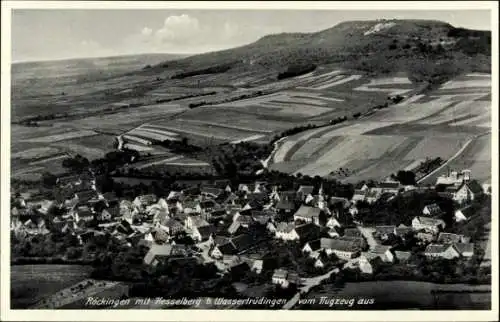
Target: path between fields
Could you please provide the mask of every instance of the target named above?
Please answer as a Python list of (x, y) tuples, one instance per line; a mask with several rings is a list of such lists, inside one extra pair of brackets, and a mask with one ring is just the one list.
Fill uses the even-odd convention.
[(475, 140), (484, 135), (486, 135), (490, 133), (491, 132), (486, 132), (475, 136), (467, 141), (462, 148), (458, 151), (450, 158), (444, 163), (440, 166), (428, 174), (418, 180), (417, 183), (420, 183), (437, 172), (441, 170), (448, 164), (455, 159), (468, 147), (471, 142)]

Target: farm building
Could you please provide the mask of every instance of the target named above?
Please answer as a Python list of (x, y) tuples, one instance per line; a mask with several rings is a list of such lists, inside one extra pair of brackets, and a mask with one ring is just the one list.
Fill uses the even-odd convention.
[(419, 216), (421, 217), (415, 217), (412, 221), (412, 227), (417, 231), (422, 230), (436, 234), (438, 233), (440, 229), (445, 228), (445, 223), (443, 220), (439, 219), (431, 218), (427, 217), (423, 217)]
[(302, 205), (297, 211), (294, 215), (294, 220), (301, 220), (305, 222), (311, 222), (315, 224), (319, 225), (319, 216), (321, 212), (321, 209)]

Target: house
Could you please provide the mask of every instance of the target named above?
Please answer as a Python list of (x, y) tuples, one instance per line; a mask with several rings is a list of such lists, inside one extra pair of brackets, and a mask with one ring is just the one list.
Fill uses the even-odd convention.
[(207, 221), (199, 216), (188, 216), (185, 220), (184, 224), (185, 224), (186, 229), (192, 229), (195, 227), (200, 228), (198, 227), (207, 226), (210, 224)]
[(271, 279), (273, 284), (278, 285), (279, 285), (284, 288), (288, 287), (289, 285), (288, 278), (287, 280), (288, 275), (288, 271), (283, 269), (276, 269), (274, 271)]
[(435, 217), (440, 216), (443, 212), (439, 206), (438, 204), (434, 203), (432, 204), (426, 205), (423, 209), (422, 214), (423, 212), (423, 215), (431, 217)]
[(374, 236), (378, 238), (383, 241), (387, 240), (388, 239), (393, 235), (395, 235), (395, 231), (396, 227), (394, 226), (376, 226), (375, 229)]
[(327, 235), (328, 233), (329, 237), (334, 238), (336, 238), (340, 236), (340, 235), (335, 228), (328, 230)]
[(177, 220), (172, 218), (166, 217), (166, 218), (158, 223), (158, 228), (159, 228), (165, 231), (168, 235), (173, 236), (183, 232), (184, 231), (184, 227), (181, 222)]
[(215, 245), (209, 255), (215, 258), (223, 258), (226, 256), (232, 256), (243, 253), (247, 251), (256, 245), (256, 244), (261, 241), (254, 236), (247, 234), (242, 234), (228, 239), (224, 238), (222, 239), (218, 236), (214, 236)]
[(276, 205), (275, 208), (278, 212), (288, 214), (294, 211), (296, 208), (295, 202), (292, 200), (285, 200), (281, 199)]
[(344, 209), (348, 209), (351, 205), (351, 203), (347, 198), (331, 196), (328, 200), (328, 206), (331, 207), (336, 207)]
[(408, 251), (396, 251), (394, 252), (396, 260), (400, 263), (404, 263), (408, 262), (412, 254)]
[(201, 214), (202, 212), (201, 203), (200, 205), (200, 200), (196, 199), (192, 200), (184, 200), (183, 203), (183, 209), (184, 213), (189, 214)]
[(112, 206), (118, 203), (119, 199), (118, 198), (114, 192), (106, 192), (102, 194), (103, 199), (107, 202), (108, 206)]
[(66, 186), (70, 184), (81, 184), (81, 180), (79, 176), (77, 175), (65, 175), (67, 176), (62, 176), (57, 178), (56, 180), (56, 184), (60, 186)]
[(153, 204), (157, 201), (157, 199), (156, 195), (152, 194), (149, 194), (145, 195), (141, 195), (136, 197), (133, 202), (134, 205), (139, 208), (144, 208)]
[(294, 222), (285, 223), (287, 222), (281, 222), (276, 225), (275, 232), (275, 238), (285, 240), (285, 241), (290, 240), (297, 240), (300, 238), (295, 230), (296, 226)]
[(55, 205), (54, 201), (50, 200), (44, 200), (40, 203), (40, 207), (36, 210), (40, 213), (44, 215), (46, 215), (53, 206), (55, 206)]
[(483, 192), (483, 193), (487, 195), (491, 195), (492, 189), (491, 183), (492, 182), (488, 181), (482, 184)]
[(102, 221), (110, 221), (113, 217), (109, 212), (108, 210), (104, 209), (101, 213), (99, 217), (99, 220)]
[(250, 265), (250, 270), (258, 274), (260, 274), (262, 272), (263, 266), (263, 260), (253, 260)]
[(314, 186), (308, 185), (300, 185), (296, 193), (297, 196), (300, 200), (305, 201), (308, 196), (313, 194), (314, 190)]
[(195, 241), (199, 242), (203, 242), (209, 240), (213, 235), (215, 231), (215, 228), (211, 225), (207, 225), (209, 226), (194, 227), (192, 230), (191, 236)]
[(455, 234), (451, 233), (447, 233), (441, 232), (438, 237), (437, 242), (437, 243), (442, 244), (449, 244), (462, 243), (464, 240), (464, 236), (462, 235)]
[(362, 273), (367, 274), (373, 274), (374, 270), (374, 263), (378, 258), (380, 261), (380, 257), (376, 254), (368, 252), (362, 252), (356, 261), (357, 266)]
[(175, 245), (167, 244), (161, 245), (153, 244), (144, 258), (144, 262), (145, 264), (153, 267), (157, 265), (161, 262), (175, 257), (187, 257), (187, 252), (184, 246), (179, 245)]
[(361, 248), (357, 242), (350, 240), (336, 239), (324, 238), (320, 238), (320, 244), (321, 249), (325, 250), (327, 255), (334, 253), (338, 257), (341, 259), (348, 260), (353, 258), (357, 256), (361, 250)]
[(374, 188), (372, 189), (371, 189), (366, 192), (365, 201), (370, 204), (372, 204), (379, 200), (382, 194), (382, 192), (381, 191)]
[(305, 243), (305, 244), (302, 249), (302, 252), (310, 255), (313, 253), (318, 252), (321, 248), (321, 244), (320, 239), (316, 239)]
[(417, 232), (416, 238), (421, 241), (426, 243), (433, 242), (435, 239), (435, 235), (431, 233), (429, 233), (419, 232), (418, 234)]
[(453, 244), (453, 245), (463, 258), (464, 257), (472, 257), (474, 254), (474, 245), (473, 243), (469, 243), (461, 242), (462, 243), (457, 243)]
[(374, 254), (375, 254), (382, 259), (383, 262), (394, 262), (394, 256), (391, 251), (391, 246), (377, 245), (371, 250), (369, 251)]
[(298, 236), (299, 241), (307, 241), (311, 240), (316, 239), (319, 237), (320, 233), (320, 228), (316, 225), (312, 223), (308, 223), (297, 226), (296, 225), (295, 231)]
[(301, 220), (307, 223), (313, 223), (317, 225), (319, 225), (319, 216), (321, 212), (320, 208), (315, 208), (303, 205), (302, 205), (293, 216), (295, 221), (297, 220)]
[(183, 191), (170, 191), (169, 195), (167, 197), (167, 201), (172, 200), (179, 201), (183, 201), (185, 197)]
[(326, 227), (333, 229), (337, 227), (341, 227), (340, 223), (338, 221), (335, 217), (332, 217), (327, 220)]
[(423, 230), (427, 232), (432, 232), (430, 233), (436, 234), (442, 229), (446, 226), (444, 221), (440, 219), (432, 218), (428, 217), (416, 216), (412, 221), (412, 227), (417, 231)]
[(424, 256), (431, 258), (437, 258), (452, 259), (460, 256), (460, 252), (458, 251), (454, 245), (433, 244), (429, 244), (426, 248), (424, 252)]
[(200, 190), (200, 194), (206, 197), (214, 198), (215, 199), (219, 197), (224, 191), (214, 186), (202, 186)]
[(94, 218), (94, 214), (89, 207), (85, 205), (86, 206), (80, 206), (76, 208), (75, 212), (75, 216), (74, 218), (76, 222), (79, 222), (81, 220), (88, 222), (92, 221)]
[(320, 258), (323, 256), (319, 256), (316, 260), (314, 264), (314, 267), (317, 268), (323, 268), (325, 266), (324, 259)]
[(267, 194), (263, 192), (261, 192), (255, 193), (254, 191), (254, 193), (250, 193), (246, 195), (246, 205), (245, 203), (246, 208), (256, 209), (259, 210), (264, 208), (269, 202), (269, 198)]
[(361, 232), (358, 228), (354, 227), (350, 227), (352, 228), (345, 228), (343, 234), (343, 236), (350, 237), (362, 237), (362, 233)]
[(355, 204), (359, 201), (365, 201), (368, 191), (369, 190), (356, 190), (355, 189), (354, 194), (351, 200), (352, 203)]
[(447, 175), (439, 176), (436, 182), (436, 185), (440, 184), (447, 185), (452, 185), (459, 186), (465, 182), (471, 181), (470, 180), (471, 174), (471, 170), (463, 170), (459, 172), (454, 170), (455, 171), (448, 171)]
[(473, 216), (475, 212), (474, 211), (471, 207), (464, 207), (466, 208), (459, 209), (455, 211), (454, 216), (455, 222), (459, 222), (466, 221)]
[(229, 227), (228, 226), (227, 232), (232, 235), (238, 234), (243, 228), (242, 224), (240, 222), (236, 221), (233, 221)]
[(457, 188), (453, 187), (450, 187), (445, 190), (446, 192), (451, 193), (453, 200), (460, 204), (468, 203), (476, 199), (483, 194), (483, 190), (481, 186), (475, 181), (471, 181), (469, 182), (465, 182)]
[(256, 191), (255, 190), (255, 185), (251, 184), (243, 184), (243, 183), (238, 185), (238, 192), (248, 193)]
[(380, 193), (391, 193), (398, 194), (400, 189), (401, 189), (401, 185), (399, 182), (395, 181), (386, 181), (378, 183), (375, 189), (380, 191)]
[(413, 231), (414, 232), (412, 227), (408, 227), (402, 224), (400, 226), (396, 227), (394, 231), (395, 235), (403, 239), (406, 239), (408, 236), (413, 235)]
[(79, 191), (74, 194), (74, 198), (76, 198), (81, 204), (83, 203), (87, 203), (92, 200), (98, 200), (99, 197), (96, 191), (92, 189), (84, 189), (86, 190)]

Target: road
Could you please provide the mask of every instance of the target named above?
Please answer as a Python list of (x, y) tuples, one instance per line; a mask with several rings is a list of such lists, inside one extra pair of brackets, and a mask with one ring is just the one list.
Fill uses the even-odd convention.
[(303, 278), (302, 281), (304, 285), (300, 288), (298, 292), (283, 306), (283, 309), (287, 310), (292, 308), (298, 301), (300, 298), (301, 293), (305, 293), (309, 292), (311, 288), (318, 285), (324, 280), (330, 277), (333, 273), (337, 273), (339, 272), (339, 268), (335, 268), (330, 271), (322, 275), (310, 278)]

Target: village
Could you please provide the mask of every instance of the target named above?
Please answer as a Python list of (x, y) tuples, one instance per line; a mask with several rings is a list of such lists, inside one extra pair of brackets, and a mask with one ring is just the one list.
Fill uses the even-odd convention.
[(151, 270), (167, 266), (174, 262), (179, 265), (190, 262), (216, 265), (219, 277), (236, 272), (251, 272), (258, 275), (267, 270), (271, 280), (266, 281), (282, 289), (291, 288), (306, 291), (341, 270), (353, 270), (365, 275), (373, 275), (379, 266), (397, 263), (412, 266), (412, 257), (421, 256), (427, 261), (460, 259), (467, 260), (477, 257), (478, 246), (474, 236), (454, 233), (449, 229), (450, 219), (444, 216), (451, 209), (441, 209), (438, 203), (429, 203), (414, 211), (415, 215), (407, 225), (369, 224), (366, 219), (372, 205), (384, 205), (399, 197), (424, 193), (432, 193), (453, 205), (451, 221), (454, 226), (466, 223), (475, 216), (477, 208), (472, 205), (492, 193), (489, 183), (481, 185), (472, 179), (470, 170), (462, 170), (439, 177), (435, 186), (419, 187), (388, 179), (378, 183), (364, 183), (357, 185), (351, 198), (328, 195), (322, 186), (300, 185), (294, 190), (284, 190), (272, 182), (257, 181), (233, 186), (228, 179), (184, 189), (171, 191), (165, 196), (150, 194), (138, 195), (134, 198), (120, 198), (113, 192), (99, 192), (93, 171), (57, 178), (54, 190), (55, 200), (41, 199), (32, 191), (12, 191), (11, 232), (15, 241), (31, 241), (41, 236), (62, 235), (74, 240), (72, 246), (62, 250), (64, 260), (85, 258), (90, 261), (99, 255), (87, 246), (90, 240), (106, 235), (122, 247), (147, 249), (141, 264)]

